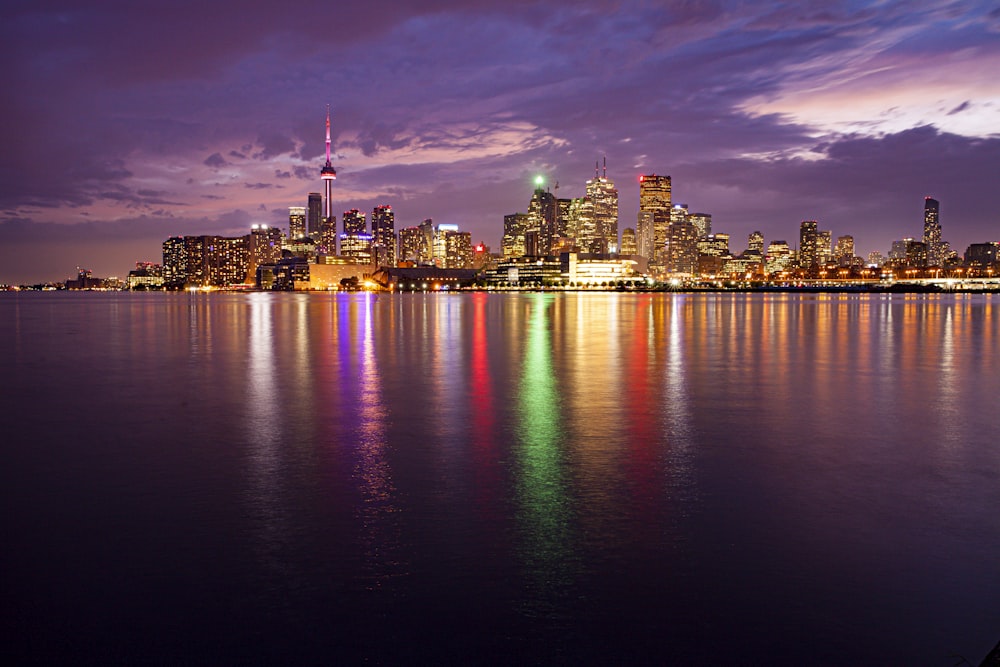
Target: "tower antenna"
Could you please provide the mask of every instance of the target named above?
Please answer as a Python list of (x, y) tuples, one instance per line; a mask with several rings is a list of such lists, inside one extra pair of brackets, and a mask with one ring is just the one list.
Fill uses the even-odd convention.
[(604, 156), (603, 161), (603, 176), (606, 180), (606, 156)]

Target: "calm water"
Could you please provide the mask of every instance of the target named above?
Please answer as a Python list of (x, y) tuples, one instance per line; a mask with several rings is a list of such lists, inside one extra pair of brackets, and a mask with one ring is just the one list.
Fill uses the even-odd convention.
[(1000, 296), (511, 294), (395, 295), (8, 294), (0, 296), (2, 396), (2, 606), (5, 654), (46, 662), (333, 664), (376, 663), (899, 665), (954, 665), (958, 654), (977, 664), (1000, 636)]

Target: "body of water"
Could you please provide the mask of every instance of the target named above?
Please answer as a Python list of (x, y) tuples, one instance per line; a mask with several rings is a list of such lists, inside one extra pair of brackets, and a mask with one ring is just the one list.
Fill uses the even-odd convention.
[(1000, 637), (1000, 299), (997, 295), (591, 294), (20, 294), (0, 295), (3, 538), (2, 577), (4, 652), (22, 662), (214, 664), (556, 664), (955, 665), (959, 655), (976, 665)]

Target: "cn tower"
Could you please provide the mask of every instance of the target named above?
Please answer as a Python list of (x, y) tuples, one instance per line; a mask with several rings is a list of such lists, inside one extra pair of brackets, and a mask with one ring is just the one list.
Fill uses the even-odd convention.
[(321, 171), (321, 179), (323, 180), (325, 189), (325, 197), (323, 205), (323, 225), (332, 224), (334, 219), (332, 199), (333, 183), (337, 176), (336, 171), (331, 162), (331, 141), (330, 118), (330, 108), (327, 104), (326, 129), (326, 162)]

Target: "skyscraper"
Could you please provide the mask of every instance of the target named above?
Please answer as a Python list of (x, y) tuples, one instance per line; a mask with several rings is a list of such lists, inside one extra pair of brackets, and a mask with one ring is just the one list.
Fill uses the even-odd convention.
[(366, 215), (357, 209), (352, 209), (344, 212), (342, 217), (343, 231), (341, 238), (341, 255), (350, 258), (359, 263), (367, 263), (372, 261), (372, 236), (366, 233)]
[(375, 206), (373, 211), (372, 222), (373, 252), (375, 256), (375, 262), (377, 266), (395, 267), (396, 263), (396, 236), (394, 226), (394, 214), (390, 205)]
[(307, 226), (306, 235), (316, 240), (319, 239), (323, 223), (322, 212), (323, 202), (321, 193), (311, 192), (308, 196)]
[(810, 268), (817, 265), (818, 261), (817, 247), (818, 241), (818, 223), (814, 220), (810, 220), (801, 222), (800, 229), (799, 256), (799, 265), (804, 268)]
[(671, 177), (651, 174), (640, 176), (640, 212), (648, 212), (653, 214), (652, 227), (652, 250), (651, 263), (661, 267), (665, 265), (665, 251), (668, 235), (668, 229), (670, 222), (671, 199), (672, 193)]
[(606, 160), (605, 158), (603, 174), (599, 173), (595, 163), (595, 177), (586, 182), (586, 197), (591, 201), (593, 208), (593, 222), (594, 234), (590, 242), (590, 252), (605, 253), (616, 251), (618, 244), (618, 192), (613, 183), (606, 177)]
[(558, 213), (558, 206), (555, 196), (542, 187), (543, 183), (539, 178), (536, 182), (536, 188), (529, 203), (528, 214), (528, 223), (526, 235), (534, 233), (537, 245), (530, 254), (536, 254), (540, 256), (549, 255), (552, 245), (552, 241), (557, 229), (556, 225)]
[(934, 266), (941, 266), (944, 258), (941, 227), (939, 217), (939, 202), (929, 196), (925, 197), (924, 214), (923, 241), (927, 248), (927, 264)]
[(289, 207), (289, 237), (292, 239), (300, 239), (306, 237), (306, 207), (297, 206)]
[(524, 213), (514, 213), (504, 216), (504, 229), (501, 247), (503, 257), (507, 259), (524, 256), (526, 252), (525, 241), (525, 234), (527, 230), (528, 222), (528, 215)]

